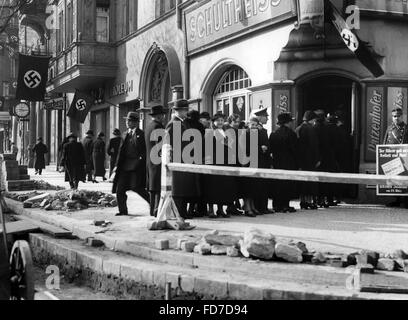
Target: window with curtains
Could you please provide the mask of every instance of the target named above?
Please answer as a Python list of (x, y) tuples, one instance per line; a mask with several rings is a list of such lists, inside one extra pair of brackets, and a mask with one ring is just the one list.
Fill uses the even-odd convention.
[(170, 11), (176, 7), (176, 1), (178, 0), (155, 0), (156, 2), (156, 18), (158, 18)]
[(119, 17), (118, 22), (119, 38), (122, 38), (136, 31), (137, 29), (137, 14), (138, 0), (122, 0), (119, 5)]
[(109, 42), (109, 7), (97, 7), (96, 10), (96, 41), (99, 42)]

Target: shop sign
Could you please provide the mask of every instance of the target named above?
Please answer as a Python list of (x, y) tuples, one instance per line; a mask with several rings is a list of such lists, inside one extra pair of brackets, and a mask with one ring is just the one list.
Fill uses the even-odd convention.
[(133, 90), (134, 86), (133, 85), (133, 80), (129, 81), (122, 83), (116, 85), (112, 88), (111, 97), (115, 97), (120, 95), (127, 94), (134, 91)]
[(383, 14), (392, 15), (408, 15), (408, 0), (357, 0), (355, 5), (359, 7), (360, 11), (364, 13), (365, 12), (371, 14), (378, 14), (385, 15)]
[(376, 158), (377, 145), (381, 145), (384, 134), (384, 123), (383, 121), (384, 117), (385, 99), (384, 95), (385, 91), (383, 87), (369, 87), (367, 90), (367, 115), (366, 150), (366, 160), (374, 162)]
[(293, 0), (211, 0), (209, 1), (201, 1), (198, 6), (187, 11), (185, 15), (185, 19), (187, 38), (187, 48), (189, 54), (211, 47), (221, 42), (228, 41), (267, 26), (271, 25), (297, 17), (297, 1)]
[(44, 110), (64, 110), (64, 98), (57, 98), (59, 99), (55, 99), (44, 102)]
[[(377, 174), (381, 175), (398, 176), (408, 176), (408, 145), (378, 145), (377, 148)], [(377, 186), (377, 195), (380, 196), (408, 196), (408, 187), (394, 186)]]
[(276, 125), (277, 118), (280, 113), (289, 112), (291, 111), (290, 104), (290, 88), (285, 88), (281, 89), (273, 89), (273, 109), (272, 114), (274, 118), (272, 122), (272, 127), (274, 131), (277, 128)]

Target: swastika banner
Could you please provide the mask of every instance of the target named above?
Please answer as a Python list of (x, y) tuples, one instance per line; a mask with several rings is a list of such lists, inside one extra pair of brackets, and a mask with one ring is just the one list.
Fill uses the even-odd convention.
[(325, 21), (334, 25), (348, 49), (354, 53), (356, 57), (375, 77), (379, 77), (385, 74), (380, 64), (376, 60), (373, 53), (369, 50), (367, 46), (358, 36), (355, 31), (351, 30), (350, 28), (336, 7), (332, 4), (330, 0), (325, 0)]
[(80, 123), (84, 123), (87, 115), (94, 103), (94, 99), (90, 96), (85, 93), (78, 91), (76, 91), (74, 98), (69, 109), (67, 113), (67, 116), (75, 120)]
[(48, 69), (49, 65), (50, 57), (36, 56), (31, 56), (27, 55), (19, 54), (19, 67), (16, 96), (16, 100), (37, 101), (44, 101), (46, 86), (48, 79)]

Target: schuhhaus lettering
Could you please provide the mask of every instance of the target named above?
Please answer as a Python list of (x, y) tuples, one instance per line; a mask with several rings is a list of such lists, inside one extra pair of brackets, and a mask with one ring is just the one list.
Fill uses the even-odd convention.
[(369, 101), (368, 103), (369, 109), (368, 108), (369, 114), (369, 125), (368, 130), (369, 134), (368, 145), (368, 151), (375, 154), (376, 152), (377, 145), (381, 144), (382, 134), (382, 124), (384, 104), (384, 94), (382, 88), (374, 88), (371, 93), (368, 97)]
[(196, 9), (186, 13), (186, 26), (189, 51), (196, 50), (202, 46), (211, 44), (226, 37), (232, 37), (235, 33), (250, 29), (264, 22), (275, 23), (291, 17), (295, 17), (297, 13), (296, 6), (296, 1), (290, 0), (212, 0), (200, 6)]

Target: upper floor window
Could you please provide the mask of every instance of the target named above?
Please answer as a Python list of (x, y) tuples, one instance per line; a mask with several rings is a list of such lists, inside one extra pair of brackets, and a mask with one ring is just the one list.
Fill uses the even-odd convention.
[(97, 7), (96, 10), (96, 41), (99, 42), (109, 42), (109, 8), (107, 7)]
[(176, 0), (156, 0), (156, 18), (158, 18), (163, 15), (169, 11), (170, 11), (176, 7)]
[(67, 38), (67, 45), (69, 45), (72, 43), (73, 39), (73, 22), (74, 17), (73, 16), (73, 12), (72, 3), (69, 3), (67, 6), (67, 24), (66, 28)]
[(122, 38), (137, 30), (137, 0), (122, 0), (119, 4), (121, 12), (121, 14), (119, 20), (118, 19), (120, 34), (120, 38)]
[(11, 96), (10, 95), (10, 84), (7, 82), (3, 82), (3, 87), (2, 90), (3, 88), (2, 92), (3, 90), (2, 94), (3, 92), (2, 96), (5, 97)]

